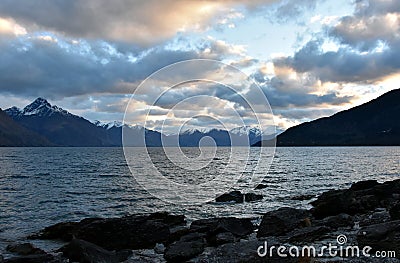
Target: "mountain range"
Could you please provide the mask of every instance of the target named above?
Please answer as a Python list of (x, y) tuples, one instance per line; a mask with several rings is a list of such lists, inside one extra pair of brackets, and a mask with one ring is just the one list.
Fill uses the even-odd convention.
[[(277, 146), (400, 146), (400, 89), (396, 89), (388, 92), (377, 98), (359, 106), (343, 111), (337, 113), (329, 117), (322, 118), (295, 126), (278, 135), (276, 140)], [(269, 142), (267, 141), (255, 143), (253, 146), (260, 146)]]
[[(166, 135), (137, 125), (133, 126), (117, 122), (103, 123), (98, 121), (92, 122), (49, 103), (46, 99), (38, 98), (22, 109), (12, 107), (3, 111), (0, 108), (0, 146), (118, 146), (122, 146), (122, 133), (124, 132), (128, 139), (124, 141), (124, 146), (146, 146), (158, 147), (163, 146), (178, 146), (189, 147), (198, 146), (204, 137), (211, 137), (217, 146), (252, 146), (272, 145), (270, 138), (275, 138), (275, 135), (266, 135), (257, 128), (248, 126), (238, 127), (231, 130), (215, 129), (189, 129), (177, 134)], [(321, 146), (400, 145), (400, 89), (396, 89), (359, 106), (337, 113), (331, 116), (304, 123), (288, 129), (276, 137), (277, 146)]]
[(98, 146), (122, 146), (122, 133), (124, 132), (128, 139), (124, 141), (124, 146), (145, 146), (158, 147), (163, 145), (170, 146), (177, 146), (178, 141), (180, 146), (187, 147), (198, 146), (203, 137), (211, 137), (218, 146), (229, 146), (233, 143), (236, 146), (248, 146), (261, 140), (263, 134), (259, 129), (247, 126), (238, 127), (229, 131), (220, 129), (194, 130), (186, 130), (179, 134), (165, 135), (157, 131), (151, 130), (138, 125), (132, 126), (116, 121), (108, 123), (103, 123), (98, 121), (92, 122), (49, 103), (46, 99), (38, 98), (22, 109), (16, 107), (12, 107), (0, 112), (0, 146), (83, 146), (87, 147)]

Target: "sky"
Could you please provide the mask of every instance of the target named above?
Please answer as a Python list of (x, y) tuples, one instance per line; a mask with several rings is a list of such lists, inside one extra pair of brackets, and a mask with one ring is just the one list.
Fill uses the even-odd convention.
[[(187, 122), (198, 127), (215, 125), (218, 121), (230, 128), (244, 124), (253, 125), (249, 112), (252, 108), (244, 104), (240, 96), (258, 97), (257, 88), (265, 95), (272, 110), (274, 124), (280, 130), (359, 105), (397, 87), (400, 80), (400, 0), (231, 0), (211, 1), (183, 0), (179, 1), (99, 0), (35, 0), (1, 0), (0, 5), (0, 107), (4, 109), (13, 106), (23, 107), (39, 96), (91, 121), (122, 121), (126, 109), (129, 114), (125, 121), (132, 124), (146, 123), (149, 128), (158, 129), (162, 126), (171, 127)], [(193, 64), (176, 71), (166, 79), (155, 81), (144, 89), (137, 89), (150, 75), (171, 64), (194, 59), (204, 59), (220, 61), (243, 72), (257, 85), (249, 87), (231, 77), (227, 84), (235, 86), (234, 91), (215, 82), (229, 77), (215, 77), (225, 66), (206, 67)], [(183, 83), (171, 89), (177, 79), (190, 79), (194, 75), (213, 82), (202, 81)], [(160, 100), (154, 105), (154, 98), (161, 96)], [(239, 112), (239, 121), (233, 111)]]

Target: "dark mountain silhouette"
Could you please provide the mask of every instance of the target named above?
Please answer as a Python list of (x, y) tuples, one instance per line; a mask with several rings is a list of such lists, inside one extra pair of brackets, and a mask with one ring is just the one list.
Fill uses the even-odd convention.
[(51, 105), (46, 99), (39, 98), (21, 110), (15, 107), (6, 110), (6, 113), (16, 122), (27, 129), (35, 132), (46, 138), (53, 144), (59, 146), (112, 146), (113, 142), (108, 137), (106, 130), (97, 126), (83, 118), (72, 114), (56, 106)]
[[(400, 146), (400, 88), (389, 92), (369, 102), (342, 112), (337, 113), (330, 117), (321, 118), (313, 121), (304, 123), (288, 129), (277, 137), (277, 146), (391, 146)], [(253, 146), (259, 146), (267, 142), (259, 142)]]
[(45, 138), (34, 132), (29, 130), (22, 126), (17, 123), (4, 112), (0, 108), (0, 146), (52, 146), (52, 143)]

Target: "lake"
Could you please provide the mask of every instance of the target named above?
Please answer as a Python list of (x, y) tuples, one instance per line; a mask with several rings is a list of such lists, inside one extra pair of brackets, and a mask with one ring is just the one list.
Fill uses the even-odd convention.
[[(134, 213), (141, 213), (159, 211), (168, 211), (179, 214), (185, 214), (189, 220), (214, 216), (256, 217), (266, 212), (283, 206), (300, 207), (309, 207), (310, 200), (300, 201), (291, 198), (301, 195), (317, 195), (329, 189), (346, 188), (353, 182), (369, 179), (384, 181), (396, 179), (400, 177), (400, 147), (315, 147), (277, 148), (271, 167), (262, 163), (255, 168), (260, 148), (250, 148), (250, 158), (246, 161), (248, 148), (242, 148), (237, 151), (243, 151), (243, 157), (231, 160), (232, 165), (242, 165), (244, 161), (246, 166), (254, 169), (257, 176), (264, 177), (263, 182), (267, 187), (253, 192), (264, 194), (264, 199), (258, 202), (238, 204), (213, 203), (179, 205), (172, 203), (167, 203), (150, 194), (135, 181), (125, 160), (122, 148), (0, 148), (0, 249), (2, 253), (7, 243), (22, 239), (28, 235), (46, 226), (59, 222), (97, 216), (106, 217), (119, 216)], [(211, 165), (199, 172), (193, 171), (188, 172), (168, 163), (161, 153), (162, 148), (151, 148), (154, 163), (163, 172), (165, 176), (178, 182), (190, 183), (203, 182), (218, 174), (226, 166), (230, 148), (219, 148)], [(234, 188), (241, 191), (247, 180), (241, 178)], [(186, 153), (196, 155), (197, 148), (185, 148)], [(231, 169), (228, 174), (234, 176), (241, 170)], [(140, 161), (141, 156), (133, 154), (133, 157)], [(147, 174), (145, 168), (141, 173)]]

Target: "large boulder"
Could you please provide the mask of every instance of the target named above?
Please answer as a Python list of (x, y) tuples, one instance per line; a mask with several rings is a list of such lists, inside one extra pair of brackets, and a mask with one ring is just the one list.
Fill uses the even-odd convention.
[(228, 202), (243, 203), (244, 201), (244, 195), (239, 191), (231, 191), (233, 192), (225, 193), (221, 195), (216, 198), (216, 202)]
[(15, 257), (7, 259), (4, 260), (4, 263), (61, 263), (63, 262), (62, 259), (54, 257), (53, 255), (49, 254), (34, 254), (32, 255), (23, 256), (19, 257)]
[(136, 249), (152, 248), (158, 243), (164, 243), (168, 241), (170, 237), (170, 228), (186, 223), (185, 222), (184, 216), (175, 215), (171, 215), (167, 213), (156, 213), (148, 215), (133, 215), (120, 218), (96, 219), (85, 219), (79, 222), (74, 222), (62, 223), (52, 226), (46, 228), (32, 238), (51, 239), (61, 239), (65, 241), (70, 241), (73, 237), (87, 241), (109, 250)]
[(77, 239), (73, 239), (71, 242), (60, 249), (63, 253), (63, 256), (67, 258), (72, 262), (81, 262), (86, 263), (84, 262), (97, 263), (115, 263), (124, 261), (133, 253), (129, 250), (117, 252), (112, 252), (104, 249), (96, 245), (86, 241)]
[(33, 246), (32, 244), (28, 243), (20, 243), (18, 244), (11, 244), (6, 247), (6, 250), (13, 253), (24, 256), (29, 255), (35, 255), (42, 254), (46, 254), (46, 252), (40, 249)]
[[(251, 241), (245, 241), (233, 243), (228, 243), (217, 247), (212, 249), (192, 260), (189, 262), (200, 263), (208, 262), (229, 263), (261, 263), (265, 262), (280, 263), (293, 263), (304, 262), (298, 258), (282, 257), (278, 257), (275, 251), (271, 258), (268, 254), (264, 257), (259, 256), (257, 251), (264, 252), (265, 245), (264, 241), (253, 240)], [(280, 244), (277, 240), (269, 239), (267, 246), (267, 251), (272, 246), (278, 247)], [(262, 248), (259, 250), (260, 246)]]
[(396, 251), (397, 254), (400, 249), (400, 220), (393, 221), (387, 222), (371, 225), (361, 228), (357, 237), (357, 240), (360, 247), (371, 246), (374, 252), (378, 250), (383, 251)]
[(187, 235), (180, 238), (180, 240), (174, 242), (167, 247), (164, 254), (164, 258), (169, 262), (184, 262), (197, 256), (203, 253), (206, 243), (203, 235), (198, 233), (191, 233)]
[(259, 194), (251, 193), (246, 193), (244, 194), (239, 191), (231, 191), (233, 192), (226, 193), (221, 195), (216, 198), (216, 202), (232, 202), (236, 203), (251, 202), (261, 200), (263, 199), (263, 196)]
[(305, 219), (310, 218), (310, 213), (308, 210), (289, 208), (290, 207), (285, 207), (277, 210), (266, 213), (263, 217), (260, 225), (258, 230), (257, 237), (280, 236), (285, 234), (293, 230), (304, 226)]
[(317, 200), (316, 200), (311, 203), (314, 207), (313, 214), (316, 218), (322, 218), (339, 214), (344, 213), (351, 215), (362, 214), (373, 211), (377, 208), (385, 208), (390, 209), (400, 198), (399, 191), (400, 193), (400, 180), (390, 181), (381, 184), (373, 180), (368, 181), (359, 182), (352, 185), (350, 189), (328, 191), (320, 195)]
[(215, 235), (219, 233), (225, 232), (229, 232), (238, 237), (244, 237), (250, 234), (254, 231), (254, 226), (252, 223), (250, 218), (221, 217), (223, 218), (218, 218), (202, 219), (191, 222), (190, 229), (193, 232), (202, 232), (208, 235)]

